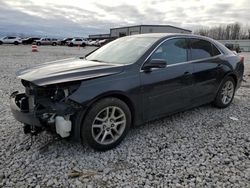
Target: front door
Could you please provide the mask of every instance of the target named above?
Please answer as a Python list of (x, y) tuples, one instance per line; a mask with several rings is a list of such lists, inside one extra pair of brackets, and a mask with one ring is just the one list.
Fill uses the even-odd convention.
[(162, 116), (165, 114), (175, 112), (185, 108), (189, 105), (191, 92), (191, 88), (193, 84), (192, 77), (193, 67), (192, 63), (187, 62), (188, 56), (188, 49), (187, 40), (183, 38), (176, 38), (174, 39), (170, 39), (162, 43), (154, 52), (151, 56), (146, 63), (153, 59), (160, 59), (165, 60), (167, 64), (166, 68), (153, 69), (149, 72), (141, 71), (140, 75), (142, 87), (143, 106), (144, 112), (144, 119), (145, 121), (157, 118)]

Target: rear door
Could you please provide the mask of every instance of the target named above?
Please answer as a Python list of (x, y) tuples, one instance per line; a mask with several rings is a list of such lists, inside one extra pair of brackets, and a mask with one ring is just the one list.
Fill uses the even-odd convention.
[(75, 45), (81, 45), (82, 43), (82, 39), (76, 39), (75, 41)]
[(190, 99), (190, 93), (192, 89), (193, 80), (192, 79), (192, 74), (193, 68), (191, 63), (187, 62), (188, 56), (188, 49), (187, 40), (184, 38), (176, 38), (174, 39), (170, 39), (162, 43), (152, 54), (148, 61), (155, 59), (161, 59), (167, 61), (167, 67), (165, 68), (154, 69), (150, 72), (141, 71), (140, 75), (141, 79), (142, 87), (143, 106), (144, 112), (144, 118), (146, 121), (149, 120), (154, 119), (168, 113), (171, 113), (185, 108), (189, 105)]
[(215, 96), (217, 90), (219, 77), (222, 66), (220, 57), (221, 53), (212, 43), (206, 40), (201, 39), (197, 38), (191, 38), (190, 40), (189, 38), (191, 55), (190, 59), (193, 63), (194, 69), (193, 75), (194, 77), (194, 88), (192, 96), (192, 103), (195, 104), (202, 104), (208, 102), (210, 102)]
[(52, 44), (52, 42), (50, 38), (46, 38), (46, 44), (48, 45)]

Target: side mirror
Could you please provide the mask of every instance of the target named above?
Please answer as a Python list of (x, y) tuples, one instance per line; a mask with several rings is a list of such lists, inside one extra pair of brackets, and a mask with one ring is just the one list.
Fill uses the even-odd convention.
[(152, 68), (165, 68), (167, 65), (166, 61), (162, 59), (152, 59), (143, 66), (143, 70), (147, 71), (151, 71)]

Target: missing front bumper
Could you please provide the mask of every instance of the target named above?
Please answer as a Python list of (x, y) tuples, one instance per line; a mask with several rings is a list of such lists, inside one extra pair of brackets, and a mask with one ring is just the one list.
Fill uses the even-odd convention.
[(22, 123), (39, 127), (43, 126), (42, 125), (39, 119), (35, 116), (34, 112), (29, 112), (28, 107), (28, 97), (23, 93), (19, 94), (18, 92), (15, 92), (11, 94), (10, 99), (10, 107), (13, 115), (15, 119)]

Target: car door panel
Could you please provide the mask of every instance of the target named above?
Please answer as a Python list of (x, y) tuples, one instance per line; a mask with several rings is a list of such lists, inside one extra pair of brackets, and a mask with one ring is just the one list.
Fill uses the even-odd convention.
[(216, 88), (217, 84), (218, 77), (221, 67), (220, 68), (220, 63), (215, 59), (211, 59), (209, 60), (205, 60), (194, 63), (194, 76), (195, 88), (194, 92), (195, 100), (199, 101), (200, 100), (204, 101), (204, 99), (208, 101), (213, 97), (217, 87)]
[(143, 94), (144, 114), (145, 120), (155, 119), (153, 118), (159, 117), (165, 114), (180, 110), (188, 105), (189, 105), (189, 98), (193, 83), (192, 78), (192, 64), (186, 64), (169, 67), (162, 69), (156, 70), (149, 73), (141, 72), (141, 81), (143, 86), (142, 90)]
[(153, 53), (149, 59), (162, 59), (167, 61), (167, 67), (153, 70), (150, 72), (145, 71), (140, 73), (141, 78), (144, 114), (145, 121), (153, 119), (164, 115), (165, 114), (180, 110), (184, 108), (189, 105), (190, 99), (190, 94), (193, 83), (192, 73), (193, 71), (193, 67), (192, 63), (187, 62), (188, 51), (187, 46), (187, 41), (183, 38), (174, 39), (168, 40), (161, 44)]
[(11, 36), (10, 38), (9, 36), (6, 40), (6, 43), (9, 44), (12, 42)]

